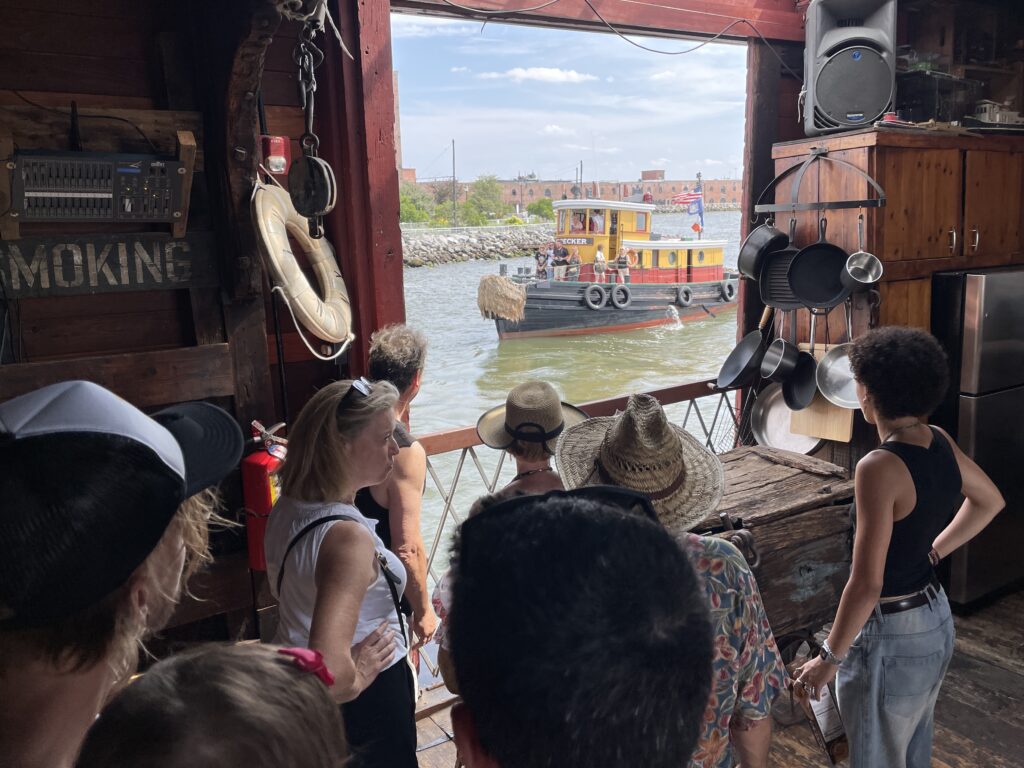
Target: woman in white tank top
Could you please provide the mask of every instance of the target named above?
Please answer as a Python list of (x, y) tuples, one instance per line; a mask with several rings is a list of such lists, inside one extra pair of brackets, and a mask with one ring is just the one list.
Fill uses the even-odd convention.
[(320, 651), (335, 679), (330, 691), (341, 705), (354, 768), (416, 768), (413, 682), (410, 668), (403, 662), (408, 651), (404, 621), (395, 608), (406, 582), (405, 570), (398, 558), (386, 550), (374, 529), (376, 523), (364, 517), (353, 504), (356, 490), (382, 482), (391, 470), (398, 447), (393, 438), (397, 392), (388, 382), (371, 383), (362, 380), (334, 382), (316, 393), (306, 404), (290, 430), (287, 459), (281, 469), (282, 493), (269, 518), (265, 546), (271, 588), (278, 600), (280, 621), (276, 641), (289, 645), (306, 646)]

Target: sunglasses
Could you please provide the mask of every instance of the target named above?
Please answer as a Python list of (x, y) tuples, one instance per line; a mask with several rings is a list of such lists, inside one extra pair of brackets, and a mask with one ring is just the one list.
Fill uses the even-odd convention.
[(352, 395), (354, 391), (364, 397), (370, 397), (372, 390), (372, 383), (364, 377), (361, 377), (352, 381), (348, 390), (338, 403), (338, 409), (341, 410)]
[(552, 491), (542, 495), (523, 495), (503, 500), (483, 510), (476, 516), (467, 520), (462, 526), (472, 525), (473, 520), (485, 515), (490, 516), (505, 515), (538, 504), (542, 504), (551, 498), (586, 499), (604, 506), (609, 506), (621, 511), (659, 522), (657, 514), (651, 502), (647, 496), (639, 492), (617, 486), (603, 485), (581, 487), (565, 491)]

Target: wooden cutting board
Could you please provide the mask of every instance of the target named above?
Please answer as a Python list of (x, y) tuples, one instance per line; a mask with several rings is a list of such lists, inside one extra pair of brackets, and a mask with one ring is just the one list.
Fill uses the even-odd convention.
[[(821, 393), (817, 392), (813, 401), (806, 409), (792, 412), (790, 430), (794, 433), (847, 443), (852, 439), (854, 411), (836, 406), (825, 399)], [(819, 361), (833, 345), (816, 344), (814, 354)], [(810, 351), (809, 343), (800, 343), (799, 348), (804, 351)]]

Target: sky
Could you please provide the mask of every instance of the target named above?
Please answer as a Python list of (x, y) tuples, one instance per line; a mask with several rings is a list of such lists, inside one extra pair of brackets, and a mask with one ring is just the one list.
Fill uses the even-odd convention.
[[(533, 172), (543, 179), (576, 179), (576, 168), (582, 160), (584, 180), (638, 180), (642, 169), (665, 169), (667, 179), (692, 179), (699, 170), (707, 178), (737, 178), (741, 176), (746, 66), (746, 50), (744, 45), (708, 44), (688, 54), (669, 56), (644, 51), (609, 33), (582, 32), (398, 14), (392, 14), (393, 64), (398, 73), (403, 166), (416, 169), (419, 180), (452, 175), (451, 140), (455, 139), (456, 175), (465, 182), (490, 173), (504, 179)], [(693, 47), (693, 41), (632, 37), (636, 41), (658, 50), (675, 51)]]

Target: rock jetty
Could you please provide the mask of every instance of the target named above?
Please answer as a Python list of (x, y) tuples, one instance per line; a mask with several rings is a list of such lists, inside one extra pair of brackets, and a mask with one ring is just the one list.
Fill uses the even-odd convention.
[(554, 223), (534, 225), (502, 226), (442, 229), (417, 229), (403, 230), (402, 236), (404, 265), (410, 267), (433, 266), (440, 264), (478, 259), (492, 260), (521, 257), (554, 238)]

